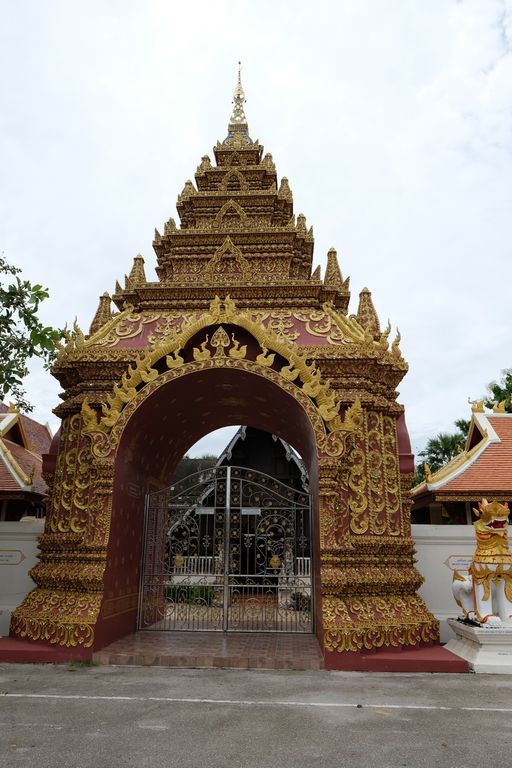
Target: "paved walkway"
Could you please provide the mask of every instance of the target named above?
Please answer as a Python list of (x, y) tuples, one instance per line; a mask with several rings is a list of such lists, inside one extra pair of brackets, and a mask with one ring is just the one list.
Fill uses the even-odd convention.
[(498, 675), (398, 674), (206, 669), (169, 669), (154, 667), (0, 664), (0, 764), (10, 768), (468, 768), (510, 765), (512, 722), (512, 678)]
[(117, 641), (94, 654), (94, 661), (102, 664), (177, 667), (188, 668), (209, 668), (213, 667), (251, 669), (257, 668), (270, 669), (317, 670), (323, 668), (323, 659), (316, 636), (311, 634), (248, 633), (194, 632), (173, 632), (145, 631), (136, 633)]

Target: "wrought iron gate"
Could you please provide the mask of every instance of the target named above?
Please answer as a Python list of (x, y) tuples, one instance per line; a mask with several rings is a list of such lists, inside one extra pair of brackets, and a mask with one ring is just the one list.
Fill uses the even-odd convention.
[(188, 476), (171, 488), (149, 494), (146, 498), (144, 542), (139, 603), (139, 628), (147, 630), (189, 630), (311, 632), (313, 628), (310, 495), (283, 484), (266, 474), (239, 467), (217, 467)]

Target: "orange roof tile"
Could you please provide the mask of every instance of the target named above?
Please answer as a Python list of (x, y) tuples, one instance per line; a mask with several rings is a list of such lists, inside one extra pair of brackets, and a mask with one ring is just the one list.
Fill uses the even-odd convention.
[(471, 446), (412, 490), (412, 498), (417, 499), (429, 493), (436, 495), (452, 494), (459, 495), (471, 494), (475, 498), (480, 495), (484, 496), (493, 494), (508, 495), (512, 498), (512, 414), (486, 414), (478, 412), (473, 414), (470, 433), (479, 438), (471, 441)]
[(488, 415), (488, 420), (500, 439), (499, 443), (489, 444), (478, 458), (456, 477), (448, 480), (442, 487), (443, 491), (482, 491), (486, 490), (499, 491), (512, 491), (512, 415), (508, 418)]
[(52, 441), (52, 437), (46, 426), (23, 414), (22, 413), (21, 419), (26, 438), (29, 444), (27, 447), (34, 452), (41, 454), (48, 452)]

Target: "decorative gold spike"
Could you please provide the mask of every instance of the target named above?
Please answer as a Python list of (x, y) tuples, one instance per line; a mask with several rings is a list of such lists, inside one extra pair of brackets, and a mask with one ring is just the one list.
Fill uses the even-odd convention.
[(472, 399), (468, 398), (468, 403), (470, 403), (472, 413), (484, 413), (485, 411), (484, 403), (484, 399), (470, 400)]
[(314, 280), (321, 280), (321, 268), (319, 264), (315, 269), (311, 276), (311, 279)]
[(197, 191), (193, 184), (191, 180), (190, 179), (185, 182), (185, 183), (184, 187), (180, 196), (182, 198), (192, 196), (197, 194)]
[(144, 265), (144, 259), (139, 253), (134, 259), (133, 265), (131, 271), (129, 275), (129, 280), (131, 285), (135, 285), (144, 284), (147, 282), (145, 274)]
[(280, 184), (278, 192), (278, 197), (286, 199), (291, 201), (293, 196), (292, 197), (292, 192), (289, 186), (288, 179), (285, 177), (283, 177)]
[(164, 235), (168, 235), (178, 230), (174, 218), (170, 217), (166, 223), (164, 225)]
[(306, 218), (304, 214), (300, 213), (299, 215), (298, 213), (297, 220), (296, 231), (300, 234), (307, 235)]
[(196, 170), (196, 172), (198, 175), (203, 173), (207, 170), (211, 169), (212, 167), (211, 161), (209, 156), (208, 155), (204, 155), (201, 159), (201, 163), (199, 165)]
[(400, 349), (399, 344), (401, 340), (401, 335), (399, 330), (397, 326), (397, 331), (396, 336), (391, 346), (391, 355), (398, 359), (402, 357), (402, 354)]
[(78, 325), (77, 318), (75, 317), (73, 328), (73, 336), (75, 348), (79, 348), (85, 345), (85, 338), (83, 333)]
[(337, 253), (334, 248), (330, 248), (327, 255), (327, 267), (324, 279), (324, 283), (325, 287), (341, 291), (343, 288), (343, 283), (342, 276), (337, 257)]
[(115, 287), (115, 293), (117, 294), (122, 293), (122, 289), (120, 284), (118, 280), (116, 280)]
[(233, 109), (228, 128), (228, 135), (222, 143), (223, 147), (238, 148), (254, 144), (249, 135), (247, 121), (244, 110), (245, 96), (241, 80), (241, 63), (239, 62), (238, 76), (233, 98)]
[(376, 340), (380, 339), (381, 332), (379, 319), (373, 304), (371, 293), (368, 288), (363, 288), (359, 296), (359, 304), (356, 318), (362, 328), (369, 332), (373, 338)]
[(493, 408), (493, 412), (496, 413), (506, 413), (506, 406), (507, 400), (503, 400), (499, 402), (494, 404)]
[(262, 160), (261, 165), (262, 165), (270, 171), (273, 172), (276, 170), (272, 155), (270, 153), (266, 153)]
[(381, 333), (379, 345), (382, 350), (386, 351), (390, 345), (388, 341), (391, 330), (391, 323), (388, 318), (388, 323), (385, 330)]
[(109, 321), (112, 319), (111, 306), (111, 299), (107, 291), (99, 298), (99, 304), (96, 312), (90, 327), (89, 334), (91, 335), (95, 333)]

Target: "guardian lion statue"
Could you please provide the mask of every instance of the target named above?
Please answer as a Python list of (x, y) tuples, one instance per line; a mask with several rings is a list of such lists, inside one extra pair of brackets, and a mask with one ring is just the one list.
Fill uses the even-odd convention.
[(454, 598), (463, 612), (462, 618), (475, 622), (484, 627), (495, 627), (512, 621), (512, 554), (509, 549), (508, 536), (508, 527), (509, 507), (494, 501), (489, 503), (485, 498), (472, 510), (478, 518), (474, 524), (477, 545), (467, 577), (455, 571), (452, 586)]

